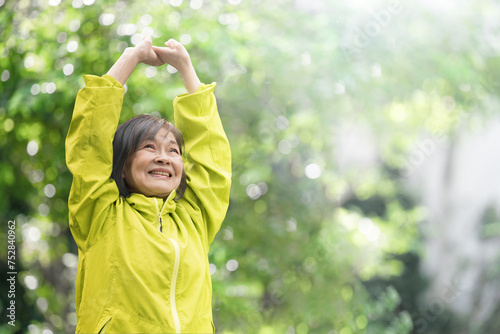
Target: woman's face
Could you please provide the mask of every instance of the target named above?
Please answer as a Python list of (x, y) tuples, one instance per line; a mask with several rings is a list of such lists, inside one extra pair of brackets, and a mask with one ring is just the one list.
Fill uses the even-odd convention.
[(146, 196), (167, 197), (173, 190), (177, 189), (181, 181), (183, 169), (183, 160), (180, 153), (180, 149), (173, 134), (164, 127), (162, 127), (152, 140), (146, 140), (139, 144), (138, 149), (128, 157), (124, 167), (122, 176), (125, 180), (130, 192), (136, 193), (140, 193)]

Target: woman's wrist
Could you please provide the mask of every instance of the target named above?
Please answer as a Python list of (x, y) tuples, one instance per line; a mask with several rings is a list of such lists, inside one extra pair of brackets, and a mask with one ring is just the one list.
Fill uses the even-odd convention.
[(189, 62), (189, 65), (181, 68), (182, 69), (178, 69), (179, 74), (181, 78), (188, 93), (189, 94), (196, 92), (201, 83), (191, 62)]
[(142, 60), (141, 60), (137, 50), (135, 47), (127, 47), (122, 54), (122, 55), (126, 60), (128, 62), (134, 65), (135, 66), (142, 62)]
[(134, 70), (136, 66), (140, 63), (139, 57), (135, 49), (131, 47), (125, 49), (122, 54), (116, 62), (110, 69), (107, 74), (113, 77), (118, 80), (123, 86), (127, 80)]

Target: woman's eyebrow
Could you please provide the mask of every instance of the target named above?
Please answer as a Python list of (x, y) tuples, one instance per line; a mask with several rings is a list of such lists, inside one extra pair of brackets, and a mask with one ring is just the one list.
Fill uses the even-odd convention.
[(164, 137), (165, 138), (160, 139), (155, 136), (153, 139), (155, 141), (160, 142), (164, 142), (166, 141), (168, 143), (174, 144), (178, 146), (179, 146), (176, 140), (175, 140), (171, 138), (167, 137), (168, 135)]

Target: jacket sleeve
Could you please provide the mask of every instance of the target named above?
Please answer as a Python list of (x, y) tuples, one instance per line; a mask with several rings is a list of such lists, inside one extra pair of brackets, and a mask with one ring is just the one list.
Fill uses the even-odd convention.
[(119, 198), (119, 191), (114, 181), (110, 179), (112, 169), (113, 155), (112, 143), (118, 124), (125, 90), (119, 82), (112, 77), (106, 75), (102, 77), (88, 75), (84, 77), (86, 86), (80, 90), (77, 96), (70, 126), (66, 140), (66, 163), (73, 176), (73, 181), (68, 201), (70, 229), (79, 248), (83, 249), (90, 246), (87, 241), (93, 238), (97, 238), (105, 232), (104, 223), (108, 206)]
[(200, 209), (202, 217), (201, 227), (206, 233), (208, 245), (212, 242), (222, 223), (226, 214), (229, 203), (229, 196), (231, 181), (231, 154), (229, 144), (220, 119), (214, 94), (215, 82), (209, 85), (202, 84), (195, 93), (179, 95), (174, 101), (174, 117), (176, 125), (183, 135), (186, 150), (185, 167), (187, 178), (187, 187), (184, 199)]

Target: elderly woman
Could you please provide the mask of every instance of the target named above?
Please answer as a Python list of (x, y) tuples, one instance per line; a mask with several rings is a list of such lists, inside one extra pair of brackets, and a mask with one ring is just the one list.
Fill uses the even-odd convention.
[[(105, 76), (84, 76), (86, 85), (78, 94), (66, 142), (67, 165), (74, 177), (69, 198), (69, 222), (71, 231), (78, 247), (79, 259), (76, 289), (77, 332), (87, 333), (214, 333), (211, 304), (212, 291), (208, 257), (209, 247), (220, 227), (228, 208), (231, 172), (230, 148), (220, 120), (214, 95), (215, 83), (207, 85), (200, 83), (186, 49), (175, 40), (169, 40), (164, 47), (154, 47), (150, 38), (146, 38), (133, 48), (127, 48)], [(176, 97), (174, 101), (175, 126), (165, 120), (147, 115), (137, 116), (118, 126), (125, 90), (123, 86), (139, 62), (157, 67), (166, 63), (177, 68), (188, 93)]]

